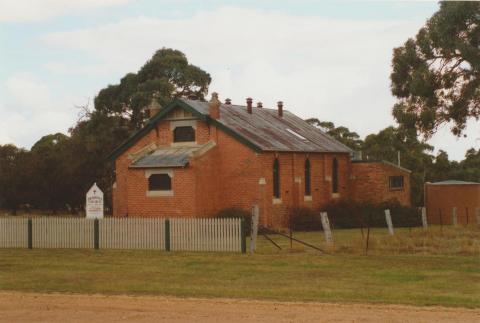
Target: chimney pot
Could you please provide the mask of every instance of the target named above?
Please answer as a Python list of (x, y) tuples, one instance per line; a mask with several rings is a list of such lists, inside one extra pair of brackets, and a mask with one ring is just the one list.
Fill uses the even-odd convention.
[(278, 115), (279, 117), (283, 117), (283, 103), (282, 101), (278, 101), (277, 103), (278, 111)]
[(213, 92), (211, 96), (211, 99), (208, 104), (209, 106), (209, 114), (212, 119), (219, 119), (220, 117), (220, 106), (221, 104), (219, 100), (218, 99), (218, 93), (214, 92)]
[(231, 105), (231, 99), (230, 98), (226, 98), (225, 100), (225, 104), (227, 105)]
[(257, 108), (263, 108), (263, 103), (261, 102), (257, 102)]
[(252, 101), (253, 103), (252, 97), (251, 99), (250, 97), (246, 99), (247, 103), (247, 112), (250, 114), (252, 114)]
[(150, 103), (146, 109), (147, 113), (149, 118), (151, 118), (159, 112), (162, 108), (162, 106), (158, 103), (157, 99), (159, 95), (158, 94), (156, 91), (154, 94), (153, 92), (152, 98)]

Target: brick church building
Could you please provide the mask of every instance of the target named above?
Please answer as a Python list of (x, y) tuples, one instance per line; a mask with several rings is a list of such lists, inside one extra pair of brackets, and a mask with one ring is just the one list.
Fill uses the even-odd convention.
[(410, 171), (387, 162), (358, 161), (352, 160), (352, 150), (285, 109), (280, 101), (276, 109), (263, 108), (260, 102), (254, 107), (249, 97), (246, 106), (233, 105), (228, 99), (222, 104), (215, 93), (209, 102), (177, 98), (162, 109), (153, 99), (150, 108), (151, 117), (147, 124), (113, 152), (110, 157), (115, 160), (116, 180), (113, 189), (113, 213), (115, 217), (209, 217), (226, 208), (237, 207), (249, 210), (253, 204), (259, 204), (261, 224), (271, 226), (283, 226), (286, 222), (290, 208), (305, 207), (319, 209), (331, 202), (347, 199), (377, 202), (395, 199), (406, 205), (410, 205)]

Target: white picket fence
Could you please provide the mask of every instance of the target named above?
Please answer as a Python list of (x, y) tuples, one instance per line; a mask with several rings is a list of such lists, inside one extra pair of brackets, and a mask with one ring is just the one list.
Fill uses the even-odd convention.
[(32, 218), (32, 246), (35, 248), (93, 248), (94, 236), (94, 220), (89, 219), (73, 218)]
[(28, 240), (27, 233), (28, 235), (27, 227), (28, 219), (24, 218), (0, 218), (0, 248), (28, 248)]
[(99, 249), (156, 249), (165, 250), (165, 219), (161, 218), (108, 218), (99, 221)]
[(242, 230), (242, 223), (240, 219), (183, 219), (175, 218), (171, 219), (155, 218), (105, 218), (97, 221), (83, 218), (64, 218), (47, 217), (30, 219), (22, 218), (0, 218), (0, 248), (88, 248), (111, 249), (151, 249), (173, 251), (194, 251), (245, 252), (245, 234)]
[(239, 219), (172, 219), (170, 231), (171, 235), (171, 250), (176, 251), (211, 251), (230, 252), (241, 251), (241, 244), (242, 240), (241, 229), (241, 223)]

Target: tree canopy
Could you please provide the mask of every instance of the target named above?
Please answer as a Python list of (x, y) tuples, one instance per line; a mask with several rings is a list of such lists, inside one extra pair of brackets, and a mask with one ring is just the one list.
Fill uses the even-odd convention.
[(420, 29), (415, 38), (408, 39), (404, 45), (394, 49), (392, 62), (391, 85), (391, 90), (397, 101), (393, 109), (393, 115), (400, 125), (407, 129), (415, 129), (426, 137), (431, 136), (441, 124), (451, 123), (451, 132), (458, 136), (462, 134), (469, 118), (479, 119), (480, 111), (480, 2), (442, 2), (439, 9), (426, 23), (424, 27)]
[(119, 84), (109, 86), (99, 91), (94, 101), (95, 110), (109, 116), (115, 116), (124, 118), (129, 129), (133, 130), (141, 128), (147, 116), (145, 110), (154, 96), (160, 105), (166, 105), (173, 97), (194, 97), (202, 100), (207, 93), (211, 78), (209, 74), (198, 67), (189, 63), (185, 55), (180, 51), (166, 48), (162, 48), (155, 53), (151, 59), (147, 61), (137, 73), (128, 73), (121, 79)]

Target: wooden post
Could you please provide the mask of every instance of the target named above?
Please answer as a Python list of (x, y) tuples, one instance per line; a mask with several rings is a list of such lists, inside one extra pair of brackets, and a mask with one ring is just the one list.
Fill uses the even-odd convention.
[(258, 233), (259, 215), (259, 209), (258, 205), (254, 205), (252, 208), (251, 229), (250, 238), (251, 236), (250, 249), (250, 253), (252, 254), (255, 252), (256, 248), (256, 242)]
[(422, 207), (421, 210), (422, 224), (424, 230), (425, 228), (425, 231), (428, 227), (428, 223), (427, 216), (426, 207)]
[(32, 220), (33, 219), (29, 218), (27, 224), (27, 237), (28, 241), (27, 246), (28, 244), (28, 249), (32, 249), (33, 247), (33, 229)]
[(439, 207), (439, 218), (440, 222), (441, 232), (443, 232), (443, 222), (442, 215), (442, 211)]
[(242, 253), (246, 253), (246, 228), (245, 219), (241, 219), (241, 251)]
[(470, 224), (469, 223), (469, 211), (468, 207), (465, 207), (466, 221), (466, 225)]
[(368, 255), (369, 244), (370, 228), (371, 218), (371, 214), (368, 215), (367, 231), (366, 246), (365, 251), (365, 255)]
[(327, 212), (321, 212), (320, 215), (321, 215), (321, 219), (322, 227), (324, 232), (326, 243), (329, 245), (333, 245), (333, 239), (329, 221), (328, 217)]
[(387, 209), (383, 212), (385, 212), (386, 224), (387, 222), (388, 230), (390, 235), (394, 235), (393, 223), (392, 222), (390, 211), (391, 210)]
[(476, 207), (475, 210), (477, 225), (480, 225), (480, 207)]
[(170, 241), (171, 243), (170, 230), (170, 219), (165, 219), (165, 239), (165, 249), (166, 251), (170, 251), (171, 250)]
[(99, 221), (96, 217), (96, 219), (94, 219), (94, 249), (98, 250), (99, 248)]
[(453, 226), (457, 226), (458, 222), (457, 213), (457, 207), (453, 207), (452, 210), (452, 222)]

